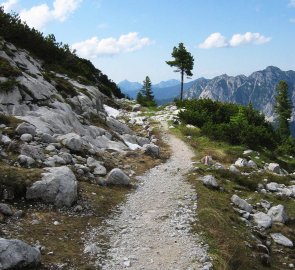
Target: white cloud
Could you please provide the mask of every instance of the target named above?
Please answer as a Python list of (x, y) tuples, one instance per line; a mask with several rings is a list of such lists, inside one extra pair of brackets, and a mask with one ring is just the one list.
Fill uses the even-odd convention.
[(224, 36), (223, 36), (218, 32), (214, 32), (216, 33), (212, 33), (204, 42), (199, 45), (199, 48), (207, 49), (212, 48), (216, 48), (227, 47), (228, 45)]
[(97, 28), (100, 29), (105, 29), (109, 28), (109, 25), (105, 23), (102, 23), (98, 25)]
[(95, 58), (101, 56), (108, 56), (126, 52), (132, 52), (140, 49), (151, 44), (153, 42), (149, 38), (143, 37), (145, 38), (140, 38), (136, 32), (131, 32), (125, 35), (121, 35), (118, 39), (112, 37), (103, 39), (98, 39), (97, 37), (93, 37), (90, 39), (80, 42), (76, 43), (72, 45), (72, 49), (75, 49), (80, 57), (87, 58)]
[(199, 44), (199, 48), (205, 49), (214, 48), (235, 47), (248, 44), (260, 45), (268, 42), (272, 39), (270, 37), (266, 37), (262, 35), (259, 33), (246, 32), (245, 34), (234, 34), (228, 41), (221, 33), (217, 32), (216, 33), (212, 33), (208, 38), (207, 37), (203, 43)]
[(295, 0), (290, 0), (289, 5), (291, 7), (295, 7)]
[(2, 2), (1, 1), (0, 6), (3, 6), (4, 7), (4, 11), (6, 12), (10, 12), (14, 6), (18, 3), (18, 0), (7, 0), (9, 1)]
[(57, 20), (61, 22), (65, 21), (79, 6), (82, 0), (54, 0), (52, 9), (46, 4), (41, 4), (33, 7), (27, 10), (25, 9), (20, 12), (20, 18), (24, 21), (30, 26), (39, 29), (43, 28), (48, 22), (52, 21)]
[(266, 37), (262, 35), (259, 33), (254, 33), (248, 32), (244, 34), (237, 34), (233, 35), (230, 41), (229, 40), (229, 45), (232, 47), (236, 47), (242, 45), (249, 44), (253, 44), (258, 45), (266, 43), (270, 41), (271, 39), (270, 37)]
[(291, 23), (295, 23), (295, 18), (292, 18), (288, 21)]

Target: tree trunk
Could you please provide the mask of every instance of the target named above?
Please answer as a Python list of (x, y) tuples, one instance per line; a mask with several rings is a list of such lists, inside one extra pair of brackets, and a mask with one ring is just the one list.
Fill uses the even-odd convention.
[(180, 99), (182, 102), (183, 98), (183, 84), (184, 72), (185, 71), (181, 70), (181, 88)]

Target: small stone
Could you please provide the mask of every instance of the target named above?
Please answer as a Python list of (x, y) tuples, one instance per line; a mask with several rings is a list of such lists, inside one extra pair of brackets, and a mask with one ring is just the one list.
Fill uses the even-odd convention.
[(56, 221), (55, 221), (52, 223), (56, 226), (60, 224), (60, 222)]
[(26, 134), (22, 134), (20, 138), (21, 141), (26, 142), (31, 142), (33, 140), (33, 136), (30, 134), (24, 133)]

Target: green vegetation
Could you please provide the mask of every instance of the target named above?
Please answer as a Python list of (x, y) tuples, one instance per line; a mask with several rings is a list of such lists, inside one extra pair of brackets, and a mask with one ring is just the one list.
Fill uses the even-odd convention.
[(183, 84), (184, 74), (185, 74), (189, 77), (193, 75), (192, 72), (194, 64), (194, 59), (192, 55), (186, 49), (183, 43), (179, 43), (178, 48), (176, 47), (173, 48), (172, 57), (175, 59), (171, 61), (166, 61), (167, 64), (172, 67), (178, 68), (174, 71), (176, 72), (180, 72), (181, 74), (181, 84), (180, 99), (182, 102), (183, 96)]
[(13, 90), (16, 85), (17, 87), (18, 83), (15, 79), (16, 78), (8, 78), (6, 81), (2, 82), (0, 82), (0, 92), (5, 92), (7, 93)]
[(288, 84), (284, 81), (280, 81), (277, 86), (277, 94), (276, 98), (275, 111), (278, 117), (278, 126), (279, 124), (277, 131), (279, 135), (281, 140), (284, 140), (290, 136), (290, 132), (289, 123), (291, 117), (292, 111), (292, 106), (288, 93)]
[(17, 14), (12, 14), (5, 13), (3, 7), (0, 7), (0, 36), (5, 40), (19, 47), (27, 50), (34, 56), (42, 60), (46, 69), (65, 74), (73, 78), (80, 78), (80, 81), (90, 84), (96, 85), (103, 84), (105, 88), (104, 93), (109, 96), (124, 97), (120, 90), (113, 81), (109, 80), (109, 78), (99, 70), (95, 68), (93, 64), (88, 60), (80, 58), (75, 54), (75, 51), (71, 51), (68, 45), (56, 41), (55, 36), (51, 34), (45, 37), (44, 37), (42, 33), (35, 29), (31, 29), (26, 23), (23, 23)]
[(0, 77), (6, 77), (13, 78), (17, 77), (21, 75), (21, 71), (17, 68), (10, 65), (9, 61), (4, 58), (0, 57)]
[(226, 142), (230, 144), (247, 146), (253, 149), (258, 149), (263, 147), (267, 147), (274, 150), (277, 145), (276, 140), (276, 135), (272, 127), (258, 111), (254, 110), (251, 104), (247, 107), (240, 105), (215, 101), (208, 99), (201, 99), (199, 100), (187, 100), (178, 102), (178, 106), (185, 107), (185, 110), (179, 113), (180, 118), (183, 122), (197, 126), (201, 129), (201, 134), (205, 135), (214, 140)]
[(136, 97), (137, 102), (143, 106), (148, 107), (152, 107), (156, 106), (156, 102), (155, 102), (152, 90), (152, 84), (150, 79), (147, 75), (145, 79), (143, 82), (143, 86), (142, 88), (137, 95), (137, 99)]
[[(249, 168), (240, 168), (240, 170), (249, 174), (236, 174), (224, 169), (216, 169), (198, 163), (196, 169), (188, 175), (188, 180), (196, 189), (198, 193), (198, 221), (194, 224), (193, 229), (196, 233), (201, 234), (204, 240), (209, 246), (209, 254), (213, 259), (214, 269), (220, 270), (281, 269), (285, 269), (284, 263), (294, 261), (293, 249), (282, 248), (273, 244), (270, 249), (271, 261), (270, 267), (264, 266), (261, 262), (260, 258), (262, 254), (258, 247), (253, 235), (264, 242), (256, 232), (252, 232), (234, 209), (230, 203), (232, 194), (238, 194), (241, 198), (248, 199), (250, 204), (255, 205), (263, 199), (273, 203), (273, 205), (283, 204), (286, 208), (291, 221), (287, 225), (281, 226), (275, 224), (266, 232), (281, 232), (289, 238), (294, 240), (295, 225), (294, 221), (295, 213), (295, 201), (291, 198), (281, 197), (271, 193), (264, 194), (255, 192), (259, 184), (265, 184), (265, 178), (270, 182), (276, 182), (280, 184), (290, 185), (290, 181), (295, 179), (294, 175), (282, 176), (266, 172), (255, 172)], [(234, 145), (221, 141), (216, 141), (209, 138), (203, 134), (201, 128), (188, 127), (184, 125), (178, 125), (172, 131), (179, 136), (190, 145), (195, 151), (195, 160), (199, 161), (203, 156), (208, 155), (212, 156), (214, 161), (222, 163), (225, 167), (233, 163), (239, 157), (243, 157), (244, 146), (238, 145)], [(251, 155), (251, 159), (255, 161), (259, 168), (263, 168), (265, 162), (278, 162), (286, 168), (294, 169), (294, 160), (280, 156), (276, 156), (273, 151), (261, 150), (258, 154), (255, 150)], [(209, 174), (214, 175), (223, 190), (213, 190), (206, 187), (198, 179), (203, 176)], [(256, 208), (259, 211), (263, 209)], [(260, 159), (256, 159), (257, 155)]]

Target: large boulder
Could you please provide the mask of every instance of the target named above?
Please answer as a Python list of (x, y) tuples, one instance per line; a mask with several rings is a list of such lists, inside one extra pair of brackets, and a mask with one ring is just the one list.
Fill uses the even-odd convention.
[(71, 206), (77, 198), (77, 183), (76, 178), (73, 172), (69, 168), (65, 166), (60, 166), (62, 167), (46, 168), (47, 172), (43, 173), (42, 180), (35, 182), (32, 186), (27, 189), (26, 196), (27, 199), (40, 199), (48, 203), (52, 203), (58, 207)]
[(41, 254), (39, 250), (19, 240), (14, 239), (10, 240), (5, 239), (0, 237), (0, 269), (12, 269), (35, 268), (39, 265), (41, 258)]
[(129, 185), (130, 182), (130, 178), (120, 169), (118, 168), (114, 168), (116, 169), (111, 170), (107, 176), (105, 182), (105, 184), (110, 185)]
[(210, 188), (218, 188), (219, 186), (214, 176), (212, 175), (207, 175), (205, 176), (200, 178), (200, 179), (203, 183), (206, 186)]
[(253, 206), (249, 204), (246, 200), (242, 199), (238, 196), (235, 194), (231, 197), (231, 201), (239, 208), (247, 212), (251, 213), (253, 209)]
[(280, 204), (281, 205), (274, 206), (270, 208), (267, 214), (271, 217), (273, 221), (281, 223), (285, 223), (288, 219), (287, 212), (286, 214), (285, 208), (284, 206)]
[(145, 144), (143, 147), (143, 149), (145, 153), (154, 157), (157, 157), (158, 158), (160, 154), (160, 149), (157, 145), (151, 144)]
[(107, 117), (106, 122), (106, 123), (108, 127), (122, 135), (123, 134), (128, 134), (132, 135), (133, 133), (133, 131), (126, 125), (122, 123), (116, 119), (112, 117)]
[(258, 226), (266, 229), (271, 227), (272, 225), (272, 218), (268, 215), (262, 212), (258, 212), (253, 215), (254, 221)]
[(82, 150), (83, 146), (83, 141), (80, 135), (79, 135), (75, 133), (67, 133), (69, 134), (62, 135), (57, 138), (58, 141), (60, 141), (60, 143), (69, 149), (73, 151), (78, 152)]
[(16, 131), (16, 132), (18, 135), (27, 134), (32, 134), (30, 135), (35, 136), (37, 132), (36, 131), (36, 127), (34, 125), (24, 122), (17, 126)]
[(236, 166), (232, 164), (232, 165), (229, 166), (229, 171), (236, 174), (239, 174), (240, 172), (236, 167)]

